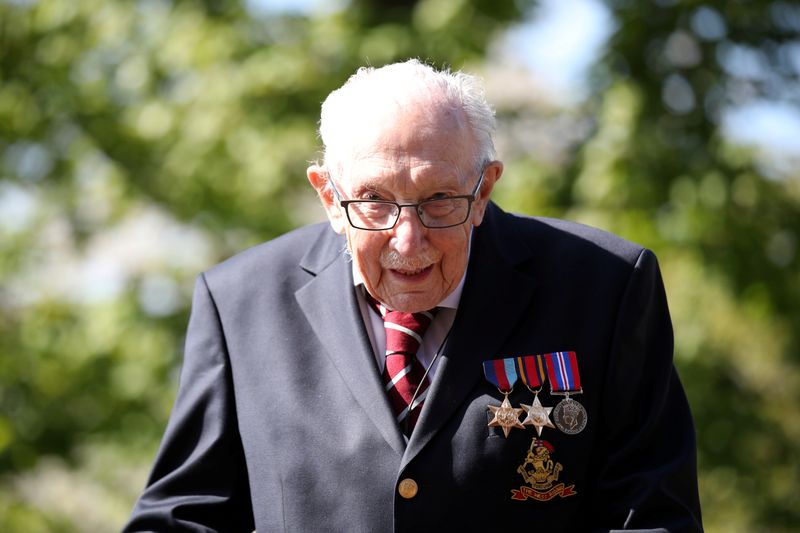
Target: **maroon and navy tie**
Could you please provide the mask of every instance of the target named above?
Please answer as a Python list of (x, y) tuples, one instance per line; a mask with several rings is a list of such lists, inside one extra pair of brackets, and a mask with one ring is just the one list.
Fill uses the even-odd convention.
[(414, 313), (408, 313), (389, 310), (367, 294), (370, 305), (383, 319), (386, 332), (386, 355), (383, 376), (386, 391), (398, 422), (406, 436), (410, 436), (421, 411), (429, 385), (423, 366), (415, 356), (422, 342), (422, 338), (434, 317), (436, 310)]

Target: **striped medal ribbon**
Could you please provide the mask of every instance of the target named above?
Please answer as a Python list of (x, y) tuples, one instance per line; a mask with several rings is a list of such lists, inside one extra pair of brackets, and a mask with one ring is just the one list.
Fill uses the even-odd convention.
[(556, 427), (565, 433), (570, 435), (579, 433), (586, 427), (588, 416), (585, 408), (570, 396), (582, 393), (577, 357), (575, 351), (555, 352), (543, 355), (551, 388), (551, 394), (565, 396), (565, 398), (554, 407), (553, 417)]
[(509, 395), (518, 379), (517, 371), (514, 358), (483, 361), (483, 368), (486, 379), (495, 386), (505, 396), (500, 406), (488, 405), (489, 412), (495, 416), (488, 424), (489, 427), (501, 427), (507, 439), (512, 428), (525, 428), (519, 420), (522, 409), (512, 407), (508, 399)]
[(544, 427), (556, 428), (555, 427), (549, 417), (554, 408), (543, 406), (538, 396), (546, 376), (545, 366), (542, 357), (538, 355), (532, 355), (528, 356), (520, 356), (515, 359), (516, 367), (519, 378), (534, 395), (534, 399), (532, 404), (520, 404), (527, 414), (522, 425), (531, 425), (536, 428), (538, 436), (540, 436)]

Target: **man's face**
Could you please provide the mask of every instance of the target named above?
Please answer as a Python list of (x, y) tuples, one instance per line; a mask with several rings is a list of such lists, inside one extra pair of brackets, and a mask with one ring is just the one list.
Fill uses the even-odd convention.
[[(457, 287), (467, 266), (471, 228), (480, 224), (492, 187), (502, 170), (500, 162), (493, 162), (484, 171), (484, 183), (467, 221), (463, 225), (442, 229), (425, 228), (413, 208), (403, 208), (395, 228), (383, 231), (364, 231), (350, 226), (340, 206), (324, 187), (324, 169), (314, 166), (308, 169), (309, 179), (319, 192), (335, 230), (346, 234), (349, 251), (369, 293), (391, 309), (407, 312), (415, 312), (433, 308)], [(392, 113), (368, 133), (353, 141), (353, 149), (341, 167), (341, 173), (330, 176), (345, 199), (374, 199), (391, 200), (402, 204), (413, 203), (437, 197), (469, 194), (478, 182), (480, 170), (475, 168), (472, 141), (454, 118), (448, 115), (433, 120), (429, 113)]]

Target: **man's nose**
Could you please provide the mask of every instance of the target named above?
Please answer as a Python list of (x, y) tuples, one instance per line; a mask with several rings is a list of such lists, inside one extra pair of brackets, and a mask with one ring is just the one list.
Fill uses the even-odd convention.
[(414, 207), (403, 207), (401, 210), (397, 223), (393, 229), (394, 234), (393, 239), (394, 248), (402, 254), (412, 253), (418, 249), (423, 243), (427, 229), (422, 223)]

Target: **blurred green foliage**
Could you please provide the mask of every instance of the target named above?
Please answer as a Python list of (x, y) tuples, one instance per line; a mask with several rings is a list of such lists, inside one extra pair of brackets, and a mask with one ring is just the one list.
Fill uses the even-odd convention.
[[(501, 125), (497, 143), (507, 168), (496, 195), (505, 209), (570, 218), (606, 228), (655, 249), (664, 269), (676, 331), (676, 359), (697, 419), (704, 518), (709, 531), (790, 531), (800, 524), (799, 470), (800, 420), (792, 406), (800, 405), (800, 272), (797, 249), (800, 226), (800, 173), (795, 166), (771, 167), (762, 154), (732, 145), (722, 133), (724, 110), (760, 98), (777, 100), (797, 89), (798, 67), (786, 59), (800, 43), (800, 9), (786, 2), (608, 1), (618, 27), (593, 76), (589, 99), (568, 109), (492, 90), (489, 48), (505, 28), (521, 20), (531, 5), (514, 0), (354, 0), (343, 9), (294, 14), (248, 12), (240, 2), (220, 0), (0, 0), (0, 531), (117, 531), (143, 484), (173, 399), (193, 279), (197, 273), (239, 250), (323, 216), (303, 173), (320, 148), (314, 133), (321, 100), (359, 66), (413, 57), (485, 74)], [(771, 76), (765, 80), (741, 75), (725, 58), (743, 50), (755, 53)]]

